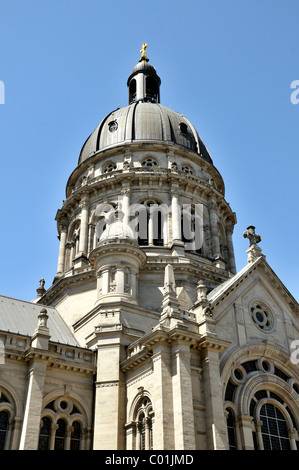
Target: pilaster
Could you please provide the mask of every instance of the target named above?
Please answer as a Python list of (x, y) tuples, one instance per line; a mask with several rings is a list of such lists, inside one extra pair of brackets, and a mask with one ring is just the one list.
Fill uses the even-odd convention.
[(203, 391), (205, 406), (206, 407), (205, 414), (207, 434), (207, 442), (208, 450), (227, 450), (228, 446), (226, 425), (223, 407), (222, 391), (219, 361), (220, 363), (219, 354), (228, 347), (229, 343), (210, 336), (205, 335), (199, 340), (198, 347), (201, 353), (203, 385)]
[(19, 450), (37, 450), (38, 446), (42, 405), (44, 385), (47, 365), (45, 361), (34, 359), (31, 364), (29, 371), (27, 395), (25, 405), (25, 409)]

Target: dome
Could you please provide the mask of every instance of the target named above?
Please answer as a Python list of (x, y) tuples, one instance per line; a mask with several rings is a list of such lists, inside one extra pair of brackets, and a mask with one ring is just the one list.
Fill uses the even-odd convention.
[(128, 239), (135, 240), (134, 235), (134, 233), (130, 226), (125, 223), (125, 222), (118, 220), (117, 220), (107, 227), (103, 232), (100, 238), (100, 242), (109, 239)]
[(142, 71), (147, 73), (151, 73), (155, 75), (158, 75), (154, 66), (148, 62), (144, 61), (139, 61), (134, 67), (130, 76), (128, 80), (128, 85), (133, 75)]
[(138, 101), (132, 103), (125, 107), (116, 110), (107, 115), (88, 138), (83, 146), (79, 158), (78, 164), (84, 162), (91, 154), (114, 146), (141, 142), (174, 144), (189, 150), (195, 152), (212, 164), (211, 156), (200, 138), (196, 130), (190, 121), (182, 115), (158, 103), (143, 101)]

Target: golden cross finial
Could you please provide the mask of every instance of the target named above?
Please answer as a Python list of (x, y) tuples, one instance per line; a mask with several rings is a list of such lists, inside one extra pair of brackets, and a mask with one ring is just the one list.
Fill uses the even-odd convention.
[(140, 61), (148, 61), (148, 59), (146, 55), (146, 49), (148, 46), (148, 44), (144, 43), (143, 42), (142, 47), (140, 51), (141, 55)]

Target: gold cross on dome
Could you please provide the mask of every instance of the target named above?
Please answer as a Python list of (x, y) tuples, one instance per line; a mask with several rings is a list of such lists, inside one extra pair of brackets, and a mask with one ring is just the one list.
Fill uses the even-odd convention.
[(143, 43), (142, 46), (141, 51), (140, 49), (141, 57), (140, 61), (144, 60), (147, 61), (148, 61), (148, 59), (146, 55), (146, 49), (148, 46), (148, 44), (147, 43)]

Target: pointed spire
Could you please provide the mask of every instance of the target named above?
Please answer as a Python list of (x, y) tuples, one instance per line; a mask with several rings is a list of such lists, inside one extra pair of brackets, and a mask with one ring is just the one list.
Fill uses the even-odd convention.
[(165, 268), (163, 293), (162, 312), (160, 322), (165, 322), (167, 319), (167, 326), (169, 326), (169, 320), (172, 318), (181, 319), (180, 314), (180, 309), (176, 291), (175, 279), (174, 274), (173, 268), (169, 263)]
[(168, 264), (165, 269), (164, 278), (164, 292), (174, 292), (175, 290), (176, 285), (175, 284), (175, 280), (173, 268), (170, 264)]

